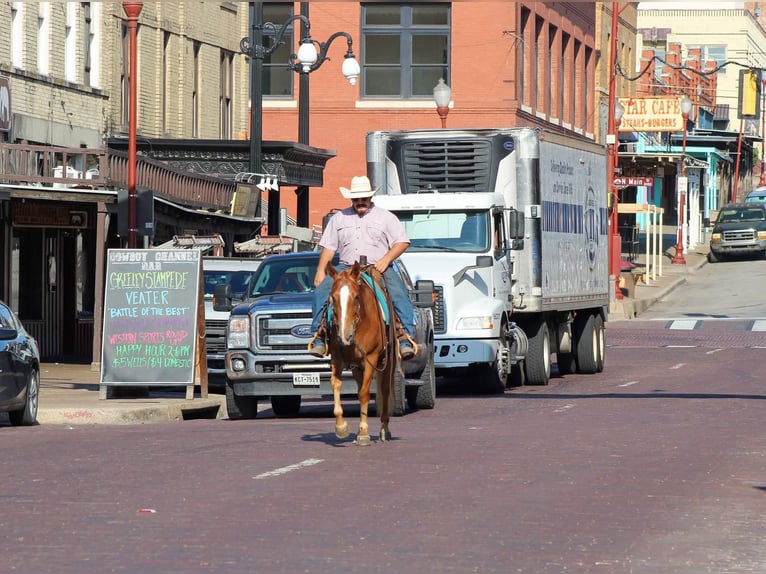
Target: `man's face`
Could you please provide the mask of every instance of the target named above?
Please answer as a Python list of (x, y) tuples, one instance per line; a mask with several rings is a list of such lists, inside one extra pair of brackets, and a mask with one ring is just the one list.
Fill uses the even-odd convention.
[(360, 217), (367, 213), (370, 207), (372, 198), (368, 197), (366, 198), (356, 198), (352, 199), (352, 206), (356, 214)]

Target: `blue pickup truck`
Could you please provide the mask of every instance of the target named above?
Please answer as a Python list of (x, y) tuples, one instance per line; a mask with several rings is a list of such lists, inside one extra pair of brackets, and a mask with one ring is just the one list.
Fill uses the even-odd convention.
[[(226, 403), (229, 419), (256, 418), (258, 411), (258, 401), (268, 399), (275, 414), (279, 416), (292, 416), (298, 414), (303, 396), (331, 396), (330, 378), (331, 370), (329, 358), (318, 358), (308, 354), (307, 347), (313, 335), (310, 325), (312, 317), (313, 280), (319, 259), (319, 252), (297, 252), (270, 256), (261, 261), (246, 301), (233, 307), (226, 285), (216, 291), (214, 307), (217, 311), (230, 311), (226, 335)], [(401, 259), (393, 263), (408, 288), (415, 308), (416, 322), (416, 342), (421, 350), (415, 358), (402, 362), (403, 377), (397, 373), (395, 415), (403, 415), (407, 406), (412, 409), (430, 409), (435, 405), (435, 389), (433, 303), (433, 281), (419, 281), (414, 285)], [(358, 386), (348, 371), (343, 378), (342, 394), (356, 395)]]

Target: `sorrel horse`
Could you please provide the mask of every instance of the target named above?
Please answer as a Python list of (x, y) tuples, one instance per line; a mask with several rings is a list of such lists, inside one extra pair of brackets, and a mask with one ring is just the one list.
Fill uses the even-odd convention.
[(394, 312), (389, 296), (385, 297), (389, 319), (387, 327), (384, 313), (374, 289), (363, 276), (363, 272), (377, 284), (382, 285), (380, 273), (371, 265), (363, 267), (357, 262), (352, 266), (339, 272), (329, 263), (327, 268), (333, 284), (329, 300), (331, 306), (328, 342), (332, 368), (331, 383), (334, 401), (335, 431), (338, 438), (349, 437), (348, 423), (344, 420), (340, 397), (342, 384), (341, 375), (344, 368), (350, 368), (357, 383), (360, 406), (360, 418), (359, 431), (354, 443), (358, 445), (371, 445), (367, 419), (372, 378), (376, 378), (376, 409), (381, 421), (380, 440), (384, 442), (390, 437), (388, 426), (394, 403), (394, 370), (397, 364)]

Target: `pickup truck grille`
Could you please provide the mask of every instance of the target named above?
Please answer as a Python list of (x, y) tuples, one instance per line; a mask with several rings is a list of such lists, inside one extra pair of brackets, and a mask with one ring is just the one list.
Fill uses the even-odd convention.
[(227, 320), (205, 320), (205, 340), (207, 353), (226, 353), (226, 336)]
[(444, 303), (444, 295), (442, 286), (435, 286), (434, 288), (435, 296), (435, 303), (433, 308), (434, 334), (443, 334), (446, 330), (445, 312)]
[[(307, 346), (313, 334), (309, 332), (312, 319), (311, 312), (303, 312), (299, 313), (291, 312), (281, 314), (277, 313), (256, 317), (256, 343), (259, 350), (276, 352), (289, 351), (306, 352)], [(295, 327), (302, 327), (300, 334), (308, 334), (303, 336), (296, 334)]]
[(723, 241), (727, 242), (744, 241), (754, 241), (756, 238), (756, 232), (751, 229), (745, 230), (723, 231)]

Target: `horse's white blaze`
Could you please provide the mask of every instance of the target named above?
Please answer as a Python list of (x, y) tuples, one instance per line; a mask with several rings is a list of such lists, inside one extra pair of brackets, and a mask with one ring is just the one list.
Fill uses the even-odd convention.
[(340, 307), (341, 306), (339, 319), (340, 327), (340, 334), (342, 342), (348, 342), (350, 333), (346, 333), (346, 318), (349, 316), (351, 303), (351, 292), (349, 287), (344, 285), (339, 292)]

